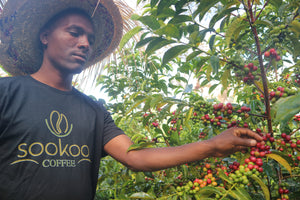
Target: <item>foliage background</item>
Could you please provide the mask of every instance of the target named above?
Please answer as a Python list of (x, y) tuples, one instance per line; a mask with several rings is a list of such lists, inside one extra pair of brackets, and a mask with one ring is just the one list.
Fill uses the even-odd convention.
[[(130, 149), (172, 146), (208, 139), (226, 129), (233, 120), (254, 130), (258, 128), (280, 140), (280, 135), (287, 132), (295, 141), (299, 139), (299, 124), (293, 118), (300, 110), (299, 84), (298, 83), (300, 46), (299, 41), (300, 26), (298, 1), (238, 1), (234, 0), (228, 1), (157, 0), (145, 1), (138, 1), (145, 5), (140, 15), (132, 15), (132, 19), (138, 21), (141, 25), (134, 28), (125, 34), (121, 42), (119, 59), (107, 66), (107, 75), (98, 77), (98, 83), (111, 99), (106, 105), (113, 114), (116, 124), (124, 130), (135, 143)], [(152, 173), (136, 173), (126, 169), (108, 157), (103, 162), (100, 172), (98, 199), (202, 199), (206, 198), (235, 199), (272, 199), (283, 198), (297, 199), (299, 189), (297, 185), (299, 172), (295, 158), (299, 154), (297, 149), (285, 148), (283, 154), (279, 152), (280, 146), (274, 146), (269, 157), (274, 159), (264, 159), (264, 173), (258, 175), (263, 182), (256, 179), (243, 187), (231, 185), (224, 187), (223, 183), (229, 180), (219, 175), (217, 188), (207, 187), (197, 192), (193, 189), (178, 189), (207, 174), (206, 164), (212, 164), (216, 169), (217, 163), (228, 168), (234, 162), (244, 163), (244, 159), (250, 155), (238, 153), (224, 159), (209, 158), (205, 160)], [(235, 113), (231, 116), (224, 112), (214, 113), (213, 105), (220, 103), (228, 103), (230, 101), (236, 111), (245, 105), (251, 109), (251, 113)], [(204, 98), (200, 90), (207, 85), (209, 94), (215, 91), (235, 98), (227, 98), (223, 101)], [(210, 123), (203, 122), (202, 117), (207, 114), (212, 118), (216, 114), (222, 115), (221, 125), (217, 125), (217, 121)], [(244, 66), (250, 63), (258, 67), (257, 71), (251, 71), (254, 79), (245, 81), (245, 77), (250, 76)], [(270, 92), (276, 91), (278, 87), (285, 87), (284, 97), (270, 98)], [(272, 48), (276, 49), (279, 58), (264, 57), (264, 53)], [(287, 195), (278, 194), (278, 187), (285, 187), (288, 182), (291, 192)], [(132, 38), (137, 35), (141, 36), (136, 43)], [(292, 154), (293, 159), (289, 160), (287, 154)], [(136, 48), (125, 48), (132, 45)]]

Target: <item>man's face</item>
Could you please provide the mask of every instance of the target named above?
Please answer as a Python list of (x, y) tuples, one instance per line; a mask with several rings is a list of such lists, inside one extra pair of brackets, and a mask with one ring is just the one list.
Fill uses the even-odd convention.
[(90, 20), (86, 17), (82, 15), (78, 14), (69, 14), (59, 19), (47, 30), (41, 33), (40, 37), (41, 41), (46, 47), (44, 51), (44, 63), (49, 66), (53, 67), (63, 73), (72, 74), (80, 73), (88, 59), (92, 51), (92, 47), (95, 39), (93, 26)]

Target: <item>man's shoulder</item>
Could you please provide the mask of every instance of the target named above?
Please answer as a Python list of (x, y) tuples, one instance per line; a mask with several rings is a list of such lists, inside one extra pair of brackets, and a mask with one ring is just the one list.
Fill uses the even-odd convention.
[(99, 109), (103, 110), (103, 105), (102, 103), (87, 95), (81, 92), (76, 89), (74, 89), (75, 94), (77, 95), (92, 106), (93, 107), (97, 109)]
[(4, 87), (16, 85), (22, 84), (26, 78), (21, 76), (17, 76), (13, 77), (0, 77), (0, 87)]
[(25, 76), (15, 76), (13, 77), (0, 77), (0, 83), (4, 83), (2, 84), (9, 83), (16, 83), (21, 81), (21, 82), (27, 79), (26, 78)]

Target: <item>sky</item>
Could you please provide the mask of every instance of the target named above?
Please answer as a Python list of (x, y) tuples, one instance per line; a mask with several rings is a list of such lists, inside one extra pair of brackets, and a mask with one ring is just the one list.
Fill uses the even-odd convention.
[(132, 8), (135, 9), (136, 8), (136, 4), (137, 0), (128, 0), (124, 1)]

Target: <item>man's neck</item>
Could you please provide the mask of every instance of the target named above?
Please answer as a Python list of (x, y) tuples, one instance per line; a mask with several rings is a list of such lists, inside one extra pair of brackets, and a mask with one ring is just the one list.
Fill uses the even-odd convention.
[(48, 68), (41, 67), (37, 72), (31, 75), (32, 78), (36, 79), (36, 80), (59, 90), (65, 91), (69, 91), (72, 90), (72, 82), (73, 74), (68, 74), (66, 75), (61, 73), (57, 70), (47, 70)]

